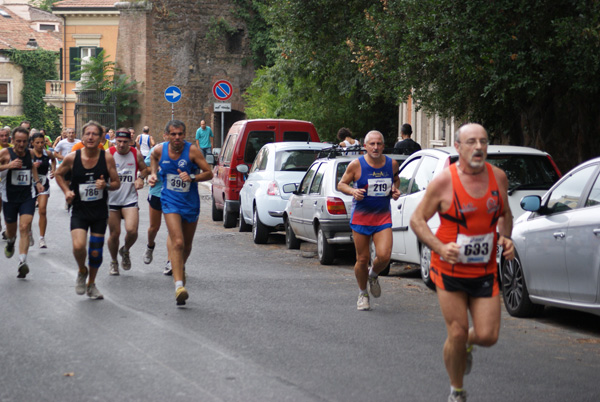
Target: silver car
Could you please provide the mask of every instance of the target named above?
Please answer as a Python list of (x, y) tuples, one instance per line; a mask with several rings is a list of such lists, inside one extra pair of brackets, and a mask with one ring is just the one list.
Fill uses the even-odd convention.
[[(341, 245), (353, 245), (352, 232), (349, 224), (351, 215), (352, 197), (344, 194), (337, 189), (337, 185), (344, 174), (349, 163), (361, 155), (345, 155), (346, 151), (338, 152), (334, 149), (329, 151), (323, 150), (328, 156), (318, 159), (311, 165), (298, 187), (284, 187), (284, 192), (289, 191), (294, 192), (289, 199), (283, 217), (286, 236), (286, 244), (289, 249), (299, 249), (302, 241), (317, 243), (317, 255), (321, 264), (326, 265), (332, 264), (335, 258), (336, 248)], [(400, 163), (408, 157), (404, 155), (387, 155)]]
[(521, 207), (527, 211), (516, 220), (512, 234), (515, 250), (515, 259), (511, 261), (504, 261), (501, 274), (505, 307), (512, 316), (523, 317), (540, 314), (546, 304), (571, 309), (600, 314), (600, 158), (595, 158), (576, 167), (558, 181), (543, 197), (532, 195), (524, 197), (521, 202)]

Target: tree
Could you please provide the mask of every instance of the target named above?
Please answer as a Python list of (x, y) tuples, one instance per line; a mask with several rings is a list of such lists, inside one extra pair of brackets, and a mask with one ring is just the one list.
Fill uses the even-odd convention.
[(82, 89), (96, 91), (104, 94), (103, 103), (108, 106), (113, 103), (116, 105), (117, 121), (117, 125), (121, 125), (125, 122), (130, 122), (134, 119), (139, 118), (139, 114), (133, 113), (139, 106), (136, 97), (140, 92), (135, 88), (139, 83), (120, 71), (114, 62), (108, 60), (103, 49), (98, 55), (91, 57), (88, 61), (81, 64), (81, 69), (75, 73), (76, 77), (82, 80)]
[(312, 121), (323, 139), (333, 140), (338, 129), (343, 126), (351, 127), (358, 137), (363, 137), (370, 129), (378, 129), (387, 135), (388, 143), (393, 143), (397, 136), (397, 109), (395, 103), (387, 103), (380, 97), (367, 92), (359, 80), (360, 74), (356, 65), (351, 63), (353, 56), (345, 41), (352, 30), (352, 22), (363, 15), (356, 12), (371, 2), (364, 0), (348, 0), (341, 9), (338, 4), (322, 7), (322, 1), (308, 0), (266, 0), (254, 2), (269, 27), (272, 40), (276, 47), (268, 54), (277, 54), (274, 64), (261, 71), (258, 77), (248, 89), (246, 98), (249, 103), (246, 113), (252, 117), (268, 117), (301, 118)]
[(50, 12), (53, 4), (61, 0), (30, 0), (29, 3), (33, 6), (42, 10)]

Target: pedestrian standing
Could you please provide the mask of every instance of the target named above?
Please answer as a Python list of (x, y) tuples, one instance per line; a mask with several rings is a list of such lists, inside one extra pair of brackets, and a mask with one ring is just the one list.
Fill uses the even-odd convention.
[[(184, 266), (190, 254), (200, 212), (200, 204), (197, 182), (211, 180), (213, 176), (210, 166), (206, 161), (200, 149), (185, 140), (186, 128), (184, 122), (173, 120), (167, 123), (165, 130), (169, 137), (169, 142), (157, 145), (151, 155), (151, 175), (148, 181), (151, 186), (155, 185), (159, 173), (163, 182), (163, 187), (161, 193), (161, 204), (168, 230), (171, 243), (170, 254), (173, 277), (175, 284), (175, 295), (177, 305), (185, 305), (189, 295), (185, 287), (185, 277)], [(198, 168), (201, 172), (197, 174)]]
[(401, 127), (401, 136), (402, 140), (397, 142), (394, 147), (396, 153), (406, 155), (410, 155), (420, 150), (421, 150), (421, 146), (411, 138), (412, 132), (412, 128), (410, 124), (403, 124)]
[[(70, 226), (73, 246), (73, 253), (79, 270), (77, 276), (75, 290), (78, 295), (86, 294), (90, 299), (104, 299), (102, 295), (95, 285), (95, 279), (102, 262), (104, 240), (108, 217), (108, 190), (115, 190), (119, 188), (120, 183), (113, 157), (110, 153), (98, 148), (103, 130), (102, 126), (98, 122), (90, 121), (83, 128), (82, 138), (85, 145), (84, 149), (71, 153), (66, 156), (56, 172), (56, 181), (63, 191), (65, 195), (66, 202), (72, 206)], [(86, 266), (86, 246), (88, 230), (90, 233), (88, 251), (89, 270)], [(66, 174), (71, 175), (70, 182), (65, 181)]]
[(214, 147), (214, 137), (212, 129), (208, 126), (206, 124), (205, 120), (201, 120), (200, 125), (196, 132), (196, 146), (202, 151), (204, 158), (208, 154), (212, 152), (212, 148)]
[(35, 200), (36, 190), (41, 192), (43, 187), (39, 179), (37, 169), (33, 162), (33, 150), (29, 149), (29, 131), (22, 127), (16, 127), (12, 133), (14, 148), (5, 148), (0, 151), (0, 171), (7, 170), (6, 182), (2, 190), (3, 209), (6, 228), (7, 244), (5, 248), (5, 257), (10, 258), (14, 255), (17, 230), (17, 221), (19, 232), (19, 261), (17, 278), (24, 279), (29, 272), (29, 267), (27, 263), (27, 257), (29, 246), (29, 235), (35, 209)]
[[(371, 131), (366, 135), (364, 146), (367, 153), (350, 162), (343, 176), (338, 185), (338, 189), (342, 192), (353, 197), (350, 225), (356, 250), (356, 261), (354, 270), (359, 288), (359, 295), (357, 303), (357, 309), (362, 311), (371, 310), (368, 286), (373, 297), (378, 298), (381, 294), (381, 288), (378, 279), (378, 275), (389, 263), (391, 255), (392, 241), (390, 198), (398, 199), (400, 195), (398, 174), (399, 166), (397, 162), (383, 154), (384, 144), (383, 135), (377, 131)], [(371, 238), (375, 246), (376, 254), (372, 267), (369, 267), (370, 255), (370, 244)], [(349, 183), (354, 183), (353, 188)]]
[[(147, 168), (142, 156), (135, 148), (130, 146), (131, 142), (131, 135), (127, 129), (123, 128), (116, 131), (116, 145), (108, 149), (113, 157), (121, 185), (118, 189), (109, 191), (109, 216), (108, 220), (109, 232), (108, 247), (111, 257), (109, 275), (119, 275), (119, 266), (117, 254), (121, 256), (121, 267), (125, 270), (131, 269), (130, 249), (138, 238), (139, 215), (138, 196), (137, 190), (143, 188)], [(119, 242), (121, 231), (121, 220), (124, 221), (126, 233), (123, 246), (119, 249)]]
[[(480, 124), (467, 124), (460, 127), (456, 134), (455, 146), (459, 155), (459, 160), (446, 169), (429, 183), (423, 199), (412, 215), (410, 224), (417, 237), (432, 250), (431, 261), (431, 278), (435, 285), (440, 306), (447, 327), (447, 338), (444, 344), (443, 355), (451, 386), (448, 402), (465, 402), (467, 397), (462, 378), (471, 371), (473, 345), (490, 347), (497, 342), (500, 326), (500, 308), (499, 285), (497, 274), (496, 245), (503, 246), (503, 256), (508, 260), (514, 259), (514, 248), (511, 238), (512, 216), (507, 197), (508, 181), (504, 171), (486, 162), (488, 139), (487, 131)], [(435, 213), (439, 213), (440, 225), (434, 236), (427, 223)], [(469, 328), (469, 311), (473, 325)]]

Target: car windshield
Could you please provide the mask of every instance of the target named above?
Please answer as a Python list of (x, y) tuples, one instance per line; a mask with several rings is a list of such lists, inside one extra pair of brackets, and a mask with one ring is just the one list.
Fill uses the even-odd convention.
[(275, 162), (275, 171), (297, 171), (302, 172), (307, 171), (311, 164), (315, 161), (320, 150), (287, 150), (283, 151), (277, 152)]
[(540, 190), (547, 190), (559, 179), (559, 175), (548, 158), (544, 155), (503, 154), (493, 155), (488, 154), (487, 161), (505, 171), (509, 182), (509, 194), (519, 189)]

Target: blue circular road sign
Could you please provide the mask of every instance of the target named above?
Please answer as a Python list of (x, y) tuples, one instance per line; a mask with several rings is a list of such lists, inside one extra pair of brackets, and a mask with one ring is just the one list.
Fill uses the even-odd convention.
[(182, 93), (180, 89), (176, 86), (169, 86), (165, 91), (164, 95), (166, 100), (171, 103), (175, 103), (177, 102), (181, 99)]

